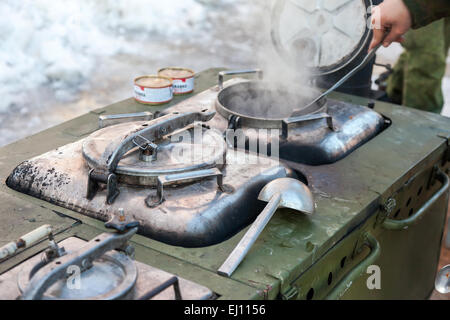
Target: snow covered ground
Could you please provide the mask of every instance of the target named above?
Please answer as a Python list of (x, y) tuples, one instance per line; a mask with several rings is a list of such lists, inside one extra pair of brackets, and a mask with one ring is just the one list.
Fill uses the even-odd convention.
[[(130, 97), (132, 93), (132, 81), (136, 76), (155, 73), (161, 66), (180, 65), (199, 71), (214, 66), (235, 68), (256, 66), (255, 50), (260, 44), (253, 33), (264, 18), (260, 17), (256, 2), (248, 0), (81, 0), (1, 0), (0, 8), (0, 97), (0, 146), (60, 123), (99, 107)], [(398, 52), (387, 50), (381, 54), (381, 59), (394, 59)], [(450, 79), (446, 78), (444, 84), (448, 103), (450, 103)], [(450, 116), (450, 105), (447, 105), (446, 114)]]
[(57, 0), (1, 0), (0, 6), (0, 59), (0, 146), (84, 113), (90, 110), (130, 97), (132, 93), (132, 81), (136, 76), (155, 73), (159, 68), (172, 65), (187, 66), (199, 71), (214, 66), (244, 67), (254, 63), (249, 52), (251, 37), (242, 26), (250, 12), (252, 3), (245, 0), (164, 0)]

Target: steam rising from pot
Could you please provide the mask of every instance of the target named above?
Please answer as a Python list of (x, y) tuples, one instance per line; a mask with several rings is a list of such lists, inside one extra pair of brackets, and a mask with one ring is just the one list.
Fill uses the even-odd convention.
[(232, 111), (252, 117), (272, 119), (278, 119), (287, 117), (292, 114), (293, 110), (300, 109), (315, 97), (314, 92), (311, 88), (307, 88), (310, 84), (310, 75), (307, 68), (306, 57), (310, 56), (309, 46), (299, 44), (295, 47), (298, 49), (295, 65), (290, 64), (281, 57), (276, 51), (271, 36), (272, 11), (275, 0), (263, 0), (255, 3), (253, 12), (249, 12), (247, 24), (242, 27), (254, 43), (251, 54), (254, 57), (256, 66), (264, 71), (264, 82), (261, 87), (261, 90), (253, 91), (240, 90), (235, 92), (235, 96), (229, 102), (229, 106)]

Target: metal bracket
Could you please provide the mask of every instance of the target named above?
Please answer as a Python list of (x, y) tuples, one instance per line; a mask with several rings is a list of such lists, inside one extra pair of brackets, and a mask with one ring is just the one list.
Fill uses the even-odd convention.
[[(229, 138), (229, 133), (234, 132), (239, 129), (242, 128), (242, 121), (241, 117), (234, 115), (230, 115), (229, 119), (228, 120), (228, 125), (227, 130), (224, 131), (223, 136), (229, 148), (234, 148), (237, 144), (238, 137), (233, 133), (232, 138)], [(229, 140), (233, 139), (233, 141)]]
[(103, 115), (99, 116), (99, 129), (123, 123), (138, 121), (148, 121), (153, 119), (154, 115), (150, 112), (142, 112), (138, 113), (123, 114), (107, 115)]
[(180, 182), (192, 180), (192, 181), (199, 180), (212, 177), (216, 177), (219, 190), (222, 192), (230, 192), (234, 191), (230, 187), (223, 184), (223, 174), (218, 168), (209, 169), (196, 171), (170, 175), (162, 176), (158, 177), (157, 184), (157, 191), (156, 200), (151, 194), (145, 201), (148, 207), (153, 208), (157, 207), (164, 202), (164, 185), (180, 183)]
[(285, 119), (282, 122), (282, 138), (287, 139), (289, 135), (289, 126), (295, 124), (299, 125), (299, 124), (307, 122), (315, 121), (325, 119), (327, 123), (328, 128), (333, 131), (336, 132), (340, 130), (334, 126), (334, 122), (333, 119), (329, 114), (325, 113), (315, 113), (317, 114), (306, 115), (304, 116), (292, 117)]
[(236, 130), (240, 128), (242, 128), (242, 124), (241, 117), (235, 115), (231, 115), (228, 120), (228, 130)]
[(251, 69), (247, 70), (240, 70), (224, 71), (220, 72), (218, 76), (218, 87), (220, 91), (224, 88), (223, 83), (224, 85), (224, 77), (227, 76), (233, 75), (252, 74), (257, 74), (259, 79), (262, 80), (264, 76), (264, 74), (262, 70), (258, 69)]
[(96, 195), (100, 188), (100, 183), (106, 184), (107, 194), (107, 204), (112, 205), (120, 193), (118, 186), (117, 176), (113, 173), (106, 173), (108, 174), (96, 172), (94, 168), (89, 172), (88, 179), (87, 193), (86, 198), (91, 201)]

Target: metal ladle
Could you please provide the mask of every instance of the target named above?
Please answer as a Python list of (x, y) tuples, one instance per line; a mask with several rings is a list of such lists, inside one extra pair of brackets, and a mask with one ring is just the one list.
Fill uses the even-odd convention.
[(435, 287), (437, 291), (443, 294), (447, 294), (450, 293), (450, 264), (446, 266), (440, 270), (437, 276), (435, 283)]
[(268, 204), (252, 225), (236, 247), (219, 269), (217, 274), (230, 277), (235, 270), (239, 265), (274, 214), (278, 208), (288, 208), (310, 215), (314, 213), (315, 207), (313, 196), (308, 187), (300, 181), (290, 178), (282, 178), (273, 181), (266, 185), (260, 193), (258, 199), (261, 201), (268, 202)]
[[(359, 71), (366, 66), (369, 61), (373, 58), (378, 50), (381, 46), (383, 42), (382, 40), (379, 44), (370, 51), (360, 64), (350, 71), (330, 88), (324, 92), (307, 105), (303, 107), (302, 107), (301, 111), (307, 108), (308, 108), (327, 96), (332, 92), (337, 89), (349, 79)], [(301, 110), (296, 109), (291, 115), (291, 117), (295, 117), (298, 116), (297, 112)]]

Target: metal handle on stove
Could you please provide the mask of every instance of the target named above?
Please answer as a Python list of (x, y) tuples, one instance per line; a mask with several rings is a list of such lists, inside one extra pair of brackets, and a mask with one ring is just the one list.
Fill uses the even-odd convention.
[(215, 111), (205, 109), (199, 112), (172, 113), (152, 121), (148, 123), (147, 127), (137, 132), (131, 132), (130, 135), (124, 138), (120, 142), (114, 149), (112, 153), (105, 153), (105, 157), (107, 158), (107, 168), (109, 172), (114, 173), (123, 156), (131, 150), (136, 147), (136, 139), (138, 136), (152, 142), (174, 132), (179, 129), (184, 128), (196, 122), (206, 122), (212, 119), (215, 115)]
[(369, 233), (364, 234), (365, 244), (371, 249), (370, 254), (347, 274), (331, 291), (326, 298), (328, 300), (336, 300), (341, 298), (346, 292), (350, 288), (351, 284), (363, 274), (366, 273), (368, 267), (374, 264), (375, 261), (377, 260), (381, 253), (380, 245), (376, 238)]
[(216, 177), (219, 190), (223, 192), (228, 192), (223, 183), (223, 175), (221, 171), (216, 168), (211, 169), (201, 170), (190, 172), (161, 176), (158, 177), (157, 182), (157, 189), (156, 200), (150, 195), (146, 200), (147, 207), (154, 208), (160, 205), (164, 200), (164, 185), (174, 184), (191, 180), (194, 181), (212, 177)]
[(329, 114), (325, 113), (317, 113), (315, 114), (307, 115), (295, 117), (291, 117), (283, 120), (282, 123), (282, 137), (286, 139), (288, 138), (289, 126), (296, 124), (324, 119), (327, 121), (327, 126), (333, 131), (338, 131), (338, 130), (334, 125), (333, 119)]
[(219, 72), (218, 79), (218, 84), (219, 90), (223, 90), (224, 77), (227, 76), (234, 75), (253, 74), (257, 74), (259, 79), (262, 80), (264, 75), (263, 71), (259, 69), (248, 69), (244, 70), (237, 70), (225, 71)]
[(121, 114), (107, 115), (103, 115), (99, 116), (99, 129), (105, 128), (106, 127), (128, 122), (139, 121), (149, 121), (153, 119), (154, 115), (150, 112), (141, 112), (137, 113)]
[(439, 169), (437, 169), (436, 174), (436, 179), (440, 181), (442, 185), (438, 192), (435, 193), (434, 196), (429, 199), (415, 214), (408, 218), (403, 220), (386, 219), (382, 225), (385, 229), (390, 230), (404, 230), (417, 222), (424, 214), (426, 212), (436, 203), (438, 199), (448, 191), (450, 186), (449, 177), (443, 172)]

